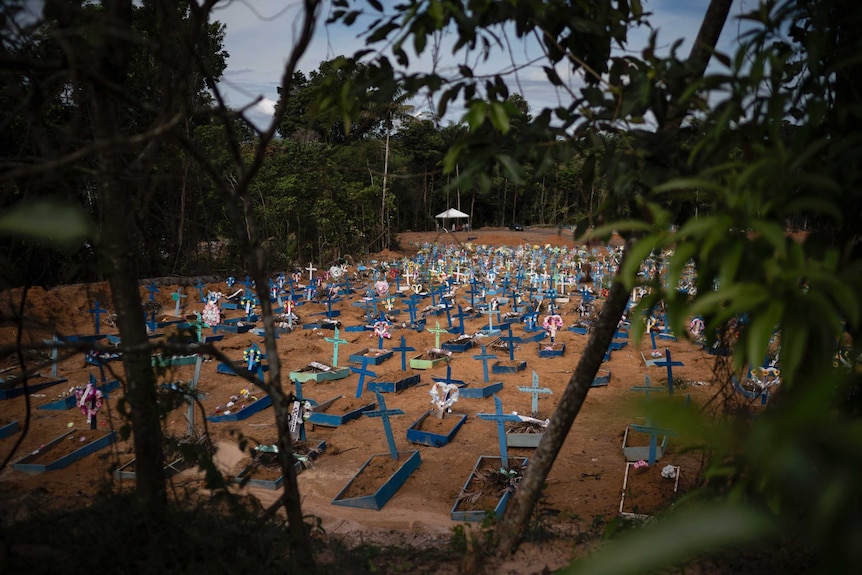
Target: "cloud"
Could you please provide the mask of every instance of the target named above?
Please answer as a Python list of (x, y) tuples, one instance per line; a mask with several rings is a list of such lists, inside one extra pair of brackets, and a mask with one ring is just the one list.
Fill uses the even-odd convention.
[(269, 98), (263, 97), (260, 101), (255, 104), (254, 109), (256, 112), (264, 114), (267, 116), (272, 117), (275, 112), (276, 101)]

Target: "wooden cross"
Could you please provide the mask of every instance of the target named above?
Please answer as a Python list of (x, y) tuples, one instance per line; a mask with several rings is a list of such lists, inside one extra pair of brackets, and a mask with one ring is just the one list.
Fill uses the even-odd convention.
[(206, 287), (206, 283), (205, 285), (200, 278), (198, 278), (195, 285), (199, 292), (199, 299), (200, 303), (204, 303), (205, 299), (203, 291), (204, 287)]
[(493, 310), (491, 305), (489, 304), (482, 313), (486, 314), (488, 317), (488, 330), (489, 334), (493, 332), (493, 324), (492, 320), (493, 316), (497, 311)]
[(670, 349), (665, 348), (665, 359), (660, 361), (656, 361), (652, 364), (659, 367), (666, 367), (667, 371), (667, 376), (668, 394), (673, 396), (673, 377), (672, 368), (675, 366), (684, 366), (683, 362), (676, 362), (672, 361)]
[(496, 421), (500, 448), (501, 463), (504, 468), (508, 469), (509, 465), (508, 462), (507, 443), (505, 425), (507, 421), (517, 422), (521, 420), (517, 415), (511, 414), (504, 414), (502, 410), (502, 402), (498, 396), (494, 393), (495, 409), (495, 414), (481, 413), (477, 414), (480, 419)]
[(650, 438), (649, 443), (647, 464), (652, 465), (657, 461), (658, 435), (668, 436), (671, 435), (677, 435), (675, 431), (668, 429), (636, 424), (630, 424), (629, 427), (635, 431), (642, 433), (648, 434)]
[(171, 294), (172, 298), (176, 303), (175, 310), (175, 317), (180, 317), (181, 304), (183, 298), (188, 297), (184, 294), (182, 294), (182, 289), (180, 285), (177, 290), (177, 291)]
[(309, 272), (309, 282), (313, 281), (313, 273), (318, 269), (313, 267), (313, 262), (310, 262), (308, 266), (304, 269)]
[(58, 369), (57, 363), (59, 352), (59, 346), (60, 340), (57, 334), (55, 332), (51, 340), (43, 340), (44, 343), (52, 345), (51, 358), (52, 362), (51, 373), (52, 377), (57, 377)]
[(534, 415), (538, 413), (538, 398), (539, 394), (552, 394), (552, 391), (548, 388), (539, 388), (539, 377), (536, 371), (533, 369), (532, 376), (532, 384), (530, 387), (518, 386), (518, 390), (522, 392), (529, 393), (532, 395), (531, 402), (531, 411)]
[(373, 378), (377, 378), (377, 374), (367, 368), (368, 364), (369, 358), (363, 356), (363, 361), (362, 366), (358, 368), (350, 365), (350, 370), (354, 373), (359, 374), (359, 378), (355, 398), (361, 398), (363, 391), (366, 376)]
[(159, 293), (159, 289), (156, 285), (155, 283), (151, 283), (147, 286), (146, 290), (147, 289), (149, 293), (149, 301), (154, 301), (156, 292), (157, 293)]
[(95, 334), (98, 335), (100, 334), (100, 315), (108, 311), (100, 307), (98, 299), (94, 299), (94, 308), (87, 311), (94, 314), (95, 326)]
[(194, 420), (195, 404), (197, 386), (199, 381), (201, 367), (204, 359), (202, 355), (197, 355), (194, 373), (193, 377), (189, 384), (189, 395), (187, 400), (188, 404), (187, 411), (187, 436), (191, 438), (195, 436)]
[(513, 335), (512, 324), (507, 324), (508, 331), (507, 335), (500, 338), (502, 341), (506, 342), (509, 354), (509, 360), (514, 362), (514, 354), (515, 344), (518, 339), (517, 337)]
[(363, 412), (366, 417), (380, 417), (383, 422), (384, 431), (392, 459), (397, 461), (399, 459), (398, 452), (393, 434), (389, 417), (393, 415), (400, 415), (404, 413), (401, 409), (386, 409), (384, 396), (379, 392), (375, 391), (379, 408), (380, 409)]
[(415, 351), (415, 347), (405, 346), (405, 336), (402, 335), (400, 339), (400, 346), (391, 348), (394, 351), (401, 352), (401, 370), (406, 371), (407, 367), (407, 363), (406, 356), (407, 352), (411, 351)]
[(325, 341), (333, 344), (333, 367), (338, 367), (338, 350), (340, 345), (348, 343), (348, 341), (343, 339), (339, 337), (339, 332), (338, 327), (335, 327), (334, 332), (333, 338), (325, 337)]
[(440, 349), (440, 337), (441, 333), (448, 333), (447, 329), (439, 327), (439, 322), (435, 322), (435, 328), (428, 328), (427, 331), (435, 334), (435, 349)]
[(660, 386), (651, 386), (651, 381), (649, 376), (645, 374), (645, 382), (643, 386), (633, 386), (629, 389), (632, 391), (641, 392), (645, 393), (645, 397), (648, 399), (651, 392), (659, 391)]
[(486, 353), (486, 346), (482, 344), (481, 349), (481, 354), (474, 355), (473, 358), (479, 360), (483, 362), (483, 374), (484, 382), (487, 383), (489, 382), (488, 361), (492, 359), (496, 359), (498, 357), (495, 355), (490, 353)]

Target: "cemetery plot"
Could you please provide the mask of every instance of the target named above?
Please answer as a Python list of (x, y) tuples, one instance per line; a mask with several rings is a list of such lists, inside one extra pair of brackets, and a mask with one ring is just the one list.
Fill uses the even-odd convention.
[(435, 447), (443, 447), (451, 442), (468, 417), (465, 413), (448, 413), (442, 418), (438, 418), (436, 410), (429, 410), (418, 418), (407, 430), (407, 440), (413, 443)]
[(36, 474), (61, 469), (113, 443), (116, 439), (116, 432), (90, 429), (74, 429), (65, 433), (13, 463), (13, 469), (27, 473)]
[[(275, 442), (269, 444), (259, 445), (254, 448), (250, 463), (236, 476), (235, 481), (240, 484), (275, 490), (281, 487), (284, 479), (278, 456), (278, 448)], [(295, 441), (291, 444), (295, 461), (294, 468), (297, 474), (301, 473), (304, 469), (312, 467), (315, 460), (323, 454), (326, 448), (326, 442)]]
[(655, 464), (649, 465), (644, 461), (627, 462), (624, 478), (619, 510), (620, 516), (630, 519), (644, 519), (669, 506), (675, 501), (679, 486), (680, 476), (680, 466)]
[(501, 457), (480, 456), (473, 470), (459, 493), (449, 515), (453, 521), (469, 521), (473, 522), (484, 521), (489, 515), (498, 517), (502, 516), (508, 502), (525, 472), (528, 458), (514, 457), (505, 462)]
[(378, 510), (382, 508), (420, 464), (421, 459), (418, 451), (398, 451), (391, 427), (389, 416), (404, 414), (401, 409), (387, 409), (384, 396), (376, 391), (376, 396), (379, 409), (364, 413), (369, 417), (380, 417), (384, 427), (384, 431), (389, 449), (389, 453), (372, 455), (352, 479), (341, 491), (332, 502), (333, 505), (366, 508)]

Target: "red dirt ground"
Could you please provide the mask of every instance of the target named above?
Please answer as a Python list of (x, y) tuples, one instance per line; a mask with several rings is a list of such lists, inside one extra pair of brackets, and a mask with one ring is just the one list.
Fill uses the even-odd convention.
[[(495, 411), (492, 398), (459, 400), (454, 409), (469, 416), (451, 444), (438, 448), (408, 444), (405, 431), (430, 407), (431, 375), (446, 376), (446, 365), (421, 373), (421, 385), (386, 395), (387, 408), (404, 410), (404, 415), (391, 417), (398, 450), (418, 449), (423, 461), (380, 512), (330, 504), (371, 455), (388, 452), (380, 418), (363, 417), (337, 428), (309, 427), (308, 438), (327, 441), (327, 452), (299, 476), (304, 513), (319, 516), (328, 535), (386, 541), (429, 542), (448, 537), (456, 523), (450, 519), (450, 510), (480, 455), (499, 456), (496, 424), (477, 418), (476, 413)], [(575, 535), (598, 516), (610, 520), (618, 515), (626, 463), (621, 448), (626, 425), (639, 421), (641, 395), (629, 390), (650, 375), (654, 384), (664, 379), (664, 368), (645, 367), (640, 352), (649, 357), (650, 343), (646, 337), (637, 349), (632, 343), (615, 353), (605, 367), (612, 373), (609, 386), (592, 388), (548, 479), (546, 505), (561, 511), (560, 520)], [(132, 457), (131, 442), (121, 442), (56, 471), (31, 476), (8, 466), (0, 473), (0, 489), (7, 493), (5, 522), (17, 516), (15, 491), (43, 490), (44, 496), (75, 502), (95, 496), (99, 485), (110, 478), (113, 466)], [(63, 334), (92, 334), (94, 297), (110, 311), (111, 297), (106, 283), (29, 290), (24, 312), (32, 322), (23, 335), (24, 342), (50, 338), (52, 328)], [(29, 398), (31, 417), (28, 432), (11, 460), (15, 461), (73, 427), (87, 426), (80, 410), (54, 411), (36, 409), (97, 372), (78, 356), (60, 361), (59, 373), (70, 380), (30, 395), (0, 401), (0, 424), (16, 418), (23, 426)], [(531, 385), (532, 371), (538, 372), (540, 384), (554, 393), (539, 397), (539, 412), (551, 413), (573, 372), (587, 337), (563, 330), (556, 337), (568, 347), (563, 357), (539, 358), (536, 343), (520, 345), (515, 356), (527, 362), (527, 369), (516, 374), (490, 375), (491, 380), (505, 383), (500, 396), (505, 412), (529, 413), (531, 399), (517, 387)], [(503, 245), (575, 246), (569, 231), (530, 229), (518, 233), (498, 228), (456, 233), (406, 233), (397, 238), (402, 251), (375, 255), (378, 260), (404, 257), (425, 242)], [(272, 408), (237, 423), (209, 423), (209, 430), (219, 445), (218, 460), (226, 474), (238, 475), (250, 458), (239, 450), (234, 431), (265, 443), (276, 437)], [(331, 364), (333, 346), (324, 340), (332, 331), (297, 329), (277, 340), (283, 372), (299, 369), (314, 360)], [(711, 395), (713, 357), (682, 337), (678, 342), (661, 343), (686, 365), (675, 370), (675, 377), (706, 384), (686, 389), (697, 402)], [(564, 566), (577, 551), (574, 539), (555, 548), (525, 549), (500, 566), (498, 572), (535, 573)], [(205, 362), (199, 383), (208, 413), (249, 384), (238, 378), (216, 373), (216, 361)], [(343, 380), (304, 384), (304, 395), (321, 402), (337, 395), (355, 396), (358, 376), (352, 374)], [(474, 383), (482, 382), (482, 363), (472, 357), (480, 351), (476, 348), (452, 355), (452, 377)], [(669, 453), (657, 465), (682, 465), (680, 492), (690, 488), (698, 471), (691, 461), (674, 453), (678, 446), (672, 439)], [(369, 333), (340, 331), (348, 343), (339, 350), (339, 365), (346, 366), (349, 354), (378, 343)], [(252, 334), (228, 335), (218, 344), (228, 356), (240, 361), (245, 347), (263, 339)], [(393, 328), (391, 346), (404, 334), (409, 345), (423, 351), (434, 346), (433, 333)], [(114, 409), (118, 391), (114, 393), (98, 417), (102, 429), (122, 425)], [(362, 309), (345, 302), (339, 304), (342, 325), (363, 325)], [(179, 434), (186, 432), (185, 407), (172, 412), (165, 423), (168, 431)], [(158, 296), (165, 318), (172, 319), (174, 285), (163, 285)], [(20, 305), (21, 290), (0, 293), (0, 314)], [(278, 492), (249, 486), (245, 489), (267, 506), (276, 500)], [(19, 334), (9, 321), (0, 323), (0, 344), (13, 343)], [(0, 457), (8, 456), (21, 432), (0, 440)], [(191, 469), (170, 479), (178, 484), (194, 484), (200, 479)], [(191, 379), (193, 365), (169, 372), (165, 380)], [(188, 289), (186, 313), (202, 309), (195, 290)], [(561, 309), (566, 328), (578, 317), (571, 302)], [(302, 320), (325, 307), (307, 305), (296, 309)], [(469, 320), (468, 331), (475, 332), (488, 324), (485, 317)], [(531, 449), (511, 449), (510, 455), (530, 457)], [(397, 353), (381, 373), (401, 363)], [(102, 323), (102, 333), (117, 333), (109, 324)], [(224, 283), (207, 287), (227, 293)], [(374, 395), (366, 391), (362, 398), (373, 401)], [(149, 298), (142, 284), (142, 300)], [(0, 369), (13, 366), (8, 359)], [(123, 480), (124, 489), (134, 480)], [(365, 293), (357, 284), (357, 296)], [(50, 366), (40, 371), (50, 375)], [(121, 369), (119, 361), (110, 368)]]

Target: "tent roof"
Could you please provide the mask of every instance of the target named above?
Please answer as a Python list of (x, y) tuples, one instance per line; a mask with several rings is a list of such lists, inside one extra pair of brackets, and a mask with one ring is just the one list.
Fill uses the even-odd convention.
[(469, 218), (469, 215), (458, 210), (453, 208), (450, 208), (434, 217), (444, 219), (461, 218)]

